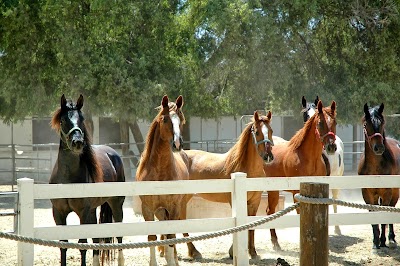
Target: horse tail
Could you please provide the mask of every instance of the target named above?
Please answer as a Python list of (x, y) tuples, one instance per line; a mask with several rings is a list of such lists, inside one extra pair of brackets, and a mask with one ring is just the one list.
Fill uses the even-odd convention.
[[(112, 210), (108, 202), (106, 202), (101, 205), (99, 223), (112, 223), (113, 221)], [(111, 250), (101, 250), (100, 253), (101, 260), (101, 264), (104, 265), (104, 261), (106, 261), (109, 263), (113, 255), (114, 254), (109, 251)], [(114, 238), (112, 237), (107, 237), (109, 238), (104, 238), (100, 240), (100, 242), (105, 243), (113, 243)]]
[(115, 169), (117, 176), (115, 181), (120, 182), (125, 182), (126, 180), (125, 181), (124, 167), (123, 162), (120, 156), (116, 155), (113, 155), (107, 154), (113, 165)]

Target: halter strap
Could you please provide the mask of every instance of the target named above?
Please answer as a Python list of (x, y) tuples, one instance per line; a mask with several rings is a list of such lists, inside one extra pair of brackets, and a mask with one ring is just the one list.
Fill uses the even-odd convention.
[(257, 145), (264, 143), (270, 143), (272, 147), (273, 145), (274, 147), (274, 143), (272, 141), (268, 139), (268, 137), (265, 139), (258, 141), (257, 141), (255, 133), (253, 127), (251, 128), (251, 132), (253, 136), (254, 144)]
[(331, 131), (328, 132), (322, 136), (321, 137), (319, 131), (316, 127), (315, 132), (316, 135), (318, 139), (319, 138), (322, 144), (324, 144), (324, 139), (329, 136), (330, 136), (335, 140), (336, 140), (336, 136), (335, 133), (334, 133)]
[(368, 143), (371, 149), (372, 149), (370, 142), (372, 138), (377, 137), (381, 138), (382, 142), (384, 139), (381, 133), (377, 132), (371, 135), (368, 135), (368, 133), (364, 124), (364, 130), (363, 130), (366, 137)]
[[(84, 136), (84, 134), (81, 129), (77, 126), (76, 126), (72, 128), (66, 133), (63, 131), (61, 125), (60, 127), (60, 131), (62, 135), (65, 139), (66, 140), (68, 140), (70, 135), (73, 131), (78, 130), (81, 134), (83, 138)], [(71, 150), (71, 148), (68, 141), (66, 141), (67, 148)]]

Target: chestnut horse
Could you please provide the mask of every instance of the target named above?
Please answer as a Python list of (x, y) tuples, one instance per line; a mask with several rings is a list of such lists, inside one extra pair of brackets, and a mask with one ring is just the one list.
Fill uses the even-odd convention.
[[(168, 98), (165, 94), (161, 102), (160, 111), (153, 121), (148, 132), (143, 153), (137, 169), (136, 177), (136, 181), (160, 181), (189, 180), (188, 161), (186, 154), (182, 150), (182, 139), (181, 134), (185, 118), (181, 109), (183, 105), (183, 97), (179, 96), (175, 102), (169, 102)], [(173, 194), (169, 195), (140, 195), (143, 218), (147, 221), (154, 221), (155, 217), (160, 220), (177, 220), (181, 219), (181, 210), (186, 209), (187, 200), (191, 197), (184, 194)], [(168, 265), (178, 265), (178, 261), (175, 246), (167, 246), (165, 250), (165, 258)], [(155, 247), (150, 247), (150, 265), (157, 265), (155, 251)], [(147, 240), (152, 241), (157, 240), (157, 235), (149, 235)], [(166, 239), (175, 238), (174, 234), (167, 234)], [(198, 253), (195, 249), (192, 243), (188, 243), (189, 249), (193, 249)]]
[[(336, 150), (333, 154), (329, 154), (324, 151), (322, 155), (324, 159), (329, 161), (330, 169), (327, 169), (327, 175), (336, 176), (343, 176), (344, 170), (344, 145), (340, 137), (336, 135), (336, 138), (335, 142), (336, 146)], [(315, 113), (315, 109), (319, 100), (318, 95), (312, 104), (312, 102), (307, 102), (304, 96), (302, 98), (302, 107), (303, 119), (304, 123), (308, 121)], [(332, 195), (334, 199), (338, 199), (339, 191), (338, 189), (332, 189)], [(335, 228), (335, 232), (337, 235), (341, 235), (340, 227), (336, 225)], [(333, 204), (334, 213), (337, 213), (337, 205)]]
[[(60, 142), (57, 161), (54, 166), (49, 183), (54, 184), (81, 183), (120, 182), (124, 182), (125, 178), (122, 161), (116, 150), (104, 145), (92, 145), (86, 128), (81, 110), (83, 106), (83, 97), (81, 94), (76, 104), (62, 96), (60, 108), (55, 111), (51, 121), (51, 125), (60, 135)], [(101, 205), (100, 218), (100, 222), (105, 223), (110, 223), (114, 220), (116, 222), (122, 222), (123, 218), (123, 205), (125, 198), (124, 196), (111, 197), (60, 199), (51, 199), (54, 219), (57, 225), (66, 225), (66, 221), (67, 217), (70, 212), (75, 212), (79, 217), (81, 224), (97, 224), (96, 208)], [(100, 263), (98, 250), (93, 250), (93, 265), (99, 265)], [(66, 255), (67, 249), (61, 249), (61, 265), (66, 265)], [(86, 250), (81, 250), (81, 265), (86, 265)], [(118, 264), (120, 266), (124, 264), (123, 252), (119, 249)], [(79, 239), (79, 242), (87, 243), (87, 239)], [(117, 237), (119, 243), (122, 243), (122, 237)], [(94, 238), (93, 242), (98, 243), (100, 239)]]
[[(364, 146), (364, 151), (361, 155), (358, 167), (358, 175), (400, 175), (400, 142), (394, 139), (387, 137), (385, 133), (385, 119), (383, 115), (384, 105), (383, 103), (370, 109), (366, 103), (364, 106), (364, 114), (362, 118), (365, 139)], [(362, 188), (362, 193), (365, 203), (370, 204), (388, 206), (395, 206), (399, 197), (399, 188)], [(377, 250), (381, 247), (387, 247), (386, 242), (386, 224), (381, 224), (381, 233), (378, 224), (373, 224), (373, 250)], [(393, 224), (389, 224), (389, 247), (397, 247), (394, 231)]]
[[(267, 177), (284, 177), (307, 176), (324, 176), (328, 173), (326, 164), (330, 162), (324, 160), (322, 156), (323, 148), (329, 154), (333, 154), (336, 149), (335, 139), (336, 129), (336, 104), (333, 100), (330, 107), (323, 107), (322, 103), (320, 100), (317, 105), (316, 114), (309, 119), (304, 125), (289, 141), (275, 145), (274, 150), (274, 160), (268, 164), (264, 164), (264, 171)], [(269, 215), (274, 213), (279, 200), (279, 191), (268, 191), (268, 207), (267, 214)], [(281, 250), (275, 230), (276, 229), (270, 229), (272, 243), (274, 250)], [(289, 191), (295, 194), (299, 191)]]
[[(189, 158), (190, 165), (189, 170), (189, 176), (190, 180), (218, 179), (231, 179), (230, 174), (234, 172), (246, 172), (248, 178), (265, 176), (263, 169), (264, 162), (268, 163), (273, 160), (272, 149), (273, 144), (272, 139), (272, 129), (270, 125), (272, 113), (268, 112), (267, 116), (260, 116), (258, 112), (254, 112), (253, 121), (246, 125), (237, 142), (228, 152), (221, 154), (208, 152), (200, 150), (187, 150), (185, 151)], [(255, 216), (257, 212), (261, 199), (262, 190), (254, 192), (248, 192), (247, 197), (248, 216)], [(211, 201), (231, 204), (231, 193), (202, 193), (197, 195), (209, 201)], [(251, 258), (255, 259), (259, 258), (255, 249), (254, 242), (254, 230), (249, 230), (249, 234), (248, 247)], [(232, 248), (229, 251), (230, 256), (233, 257)]]

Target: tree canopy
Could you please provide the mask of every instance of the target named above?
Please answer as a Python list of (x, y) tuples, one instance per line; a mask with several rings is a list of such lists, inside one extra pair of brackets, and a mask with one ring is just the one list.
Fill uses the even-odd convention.
[(299, 110), (301, 95), (313, 100), (317, 94), (327, 105), (334, 99), (338, 105), (338, 119), (344, 123), (359, 123), (364, 102), (373, 105), (385, 102), (385, 114), (400, 113), (397, 96), (399, 92), (400, 21), (398, 1), (381, 1), (279, 0), (271, 1), (259, 0), (245, 1), (231, 0), (173, 1), (169, 0), (153, 1), (106, 1), (92, 0), (70, 1), (32, 0), (5, 0), (0, 3), (0, 114), (5, 121), (18, 120), (31, 115), (46, 116), (59, 104), (60, 96), (74, 97), (83, 92), (92, 114), (113, 116), (117, 121), (152, 117), (163, 93), (173, 98), (181, 94), (185, 97), (185, 114), (206, 117), (249, 114), (258, 109), (267, 109), (276, 114)]

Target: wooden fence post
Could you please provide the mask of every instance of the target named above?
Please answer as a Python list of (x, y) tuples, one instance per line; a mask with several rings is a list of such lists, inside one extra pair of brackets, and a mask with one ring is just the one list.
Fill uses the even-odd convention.
[[(324, 204), (313, 204), (300, 202), (300, 266), (328, 266), (328, 205)], [(329, 184), (317, 183), (300, 183), (300, 195), (313, 198), (329, 198)]]
[[(244, 225), (247, 221), (247, 198), (246, 181), (247, 173), (238, 172), (236, 173), (232, 173), (231, 177), (234, 181), (234, 189), (232, 195), (232, 216), (235, 217), (235, 226)], [(248, 249), (248, 231), (244, 230), (233, 234), (233, 264), (239, 266), (249, 266)]]
[[(34, 200), (33, 196), (34, 180), (29, 178), (21, 178), (17, 180), (18, 190), (18, 211), (17, 215), (18, 219), (18, 235), (29, 237), (34, 237)], [(18, 242), (18, 266), (29, 266), (34, 265), (34, 245), (28, 243)]]

